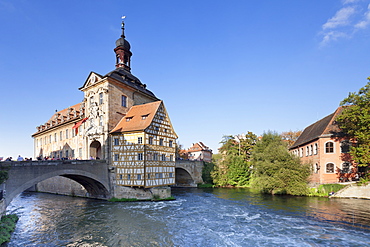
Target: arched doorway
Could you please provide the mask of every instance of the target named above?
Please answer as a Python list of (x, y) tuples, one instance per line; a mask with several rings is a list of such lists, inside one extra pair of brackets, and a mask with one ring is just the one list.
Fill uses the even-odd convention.
[(99, 158), (103, 158), (102, 155), (102, 151), (100, 142), (95, 140), (96, 141), (93, 141), (90, 145), (90, 157), (95, 158), (93, 159)]
[(176, 168), (175, 171), (176, 172), (175, 179), (175, 186), (180, 187), (193, 187), (194, 185), (194, 181), (189, 173), (184, 169), (180, 168)]

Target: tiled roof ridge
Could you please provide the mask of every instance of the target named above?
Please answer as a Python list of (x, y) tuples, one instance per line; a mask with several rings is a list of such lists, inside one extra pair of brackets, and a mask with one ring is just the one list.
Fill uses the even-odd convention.
[(330, 134), (330, 133), (325, 132), (329, 130), (329, 126), (331, 126), (333, 122), (333, 121), (338, 114), (340, 109), (343, 109), (339, 106), (334, 112), (319, 120), (305, 128), (301, 135), (299, 136), (297, 140), (290, 148), (291, 149), (295, 148), (299, 146), (309, 142), (317, 138), (318, 138), (325, 133)]

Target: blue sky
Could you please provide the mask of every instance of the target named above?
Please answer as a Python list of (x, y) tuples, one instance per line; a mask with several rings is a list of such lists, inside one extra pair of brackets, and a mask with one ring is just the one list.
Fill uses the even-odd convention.
[(250, 1), (241, 0), (227, 1), (216, 0), (160, 1), (137, 1), (133, 0), (101, 1), (0, 0), (0, 83), (1, 87), (0, 108), (0, 157), (21, 155), (25, 157), (33, 157), (33, 140), (31, 136), (36, 130), (36, 126), (45, 123), (55, 112), (83, 101), (83, 93), (77, 89), (82, 86), (91, 71), (104, 75), (114, 69), (115, 63), (114, 46), (120, 35), (121, 16), (126, 15), (126, 38), (130, 43), (133, 54), (131, 67), (133, 73), (164, 102), (180, 142), (185, 147), (190, 147), (192, 143), (201, 141), (216, 152), (223, 135), (234, 135), (251, 131), (258, 135), (270, 130), (276, 131), (301, 130), (316, 121), (332, 113), (349, 92), (355, 92), (367, 83), (366, 77), (370, 76), (368, 56), (370, 52), (370, 0), (333, 0), (329, 1), (315, 0), (272, 0)]

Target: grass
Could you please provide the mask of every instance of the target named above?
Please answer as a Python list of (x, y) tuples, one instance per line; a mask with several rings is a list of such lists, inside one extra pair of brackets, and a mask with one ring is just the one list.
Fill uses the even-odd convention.
[(307, 196), (314, 196), (325, 197), (329, 196), (329, 193), (334, 192), (334, 193), (340, 190), (345, 187), (346, 187), (346, 185), (338, 184), (323, 184), (316, 188), (310, 188), (309, 192)]

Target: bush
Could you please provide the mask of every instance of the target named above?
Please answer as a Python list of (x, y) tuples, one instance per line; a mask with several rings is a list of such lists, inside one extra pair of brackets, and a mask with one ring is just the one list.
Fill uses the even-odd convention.
[(17, 215), (13, 214), (9, 215), (5, 215), (1, 218), (0, 225), (0, 244), (2, 244), (9, 241), (11, 237), (11, 233), (14, 232), (16, 226), (16, 222), (17, 222), (19, 218)]

